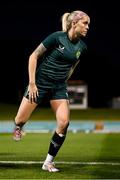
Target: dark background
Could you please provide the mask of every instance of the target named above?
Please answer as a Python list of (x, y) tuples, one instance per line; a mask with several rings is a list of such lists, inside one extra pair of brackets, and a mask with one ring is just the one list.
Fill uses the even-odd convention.
[(82, 10), (86, 12), (90, 16), (91, 20), (90, 29), (87, 36), (85, 40), (88, 46), (88, 52), (86, 57), (82, 58), (80, 63), (71, 78), (72, 79), (79, 79), (83, 80), (87, 83), (88, 87), (88, 98), (89, 107), (111, 107), (112, 98), (120, 96), (120, 83), (119, 79), (120, 65), (120, 48), (119, 44), (120, 30), (119, 23), (120, 25), (119, 12), (119, 6), (117, 1), (107, 2), (99, 0), (93, 3), (89, 0), (66, 0), (62, 1), (59, 0), (55, 2), (51, 1), (21, 1), (17, 0), (15, 1), (4, 1), (0, 6), (0, 75), (0, 102), (15, 103), (19, 103), (24, 91), (28, 81), (28, 73), (27, 68), (28, 60), (29, 56), (32, 52), (46, 36), (53, 32), (61, 29), (61, 23), (60, 18), (63, 13), (75, 10)]

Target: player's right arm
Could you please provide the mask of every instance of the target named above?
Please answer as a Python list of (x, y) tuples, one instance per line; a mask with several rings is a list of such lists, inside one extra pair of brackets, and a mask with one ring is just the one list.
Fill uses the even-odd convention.
[(46, 38), (42, 41), (42, 42), (34, 51), (30, 56), (29, 59), (28, 71), (29, 75), (29, 84), (28, 88), (29, 94), (29, 100), (30, 102), (34, 102), (34, 101), (38, 95), (38, 91), (37, 87), (35, 83), (35, 77), (37, 64), (37, 60), (41, 58), (42, 58), (42, 57), (46, 51), (52, 48), (56, 45), (56, 35), (57, 33), (56, 32), (51, 34)]
[(29, 80), (29, 84), (28, 88), (29, 96), (29, 100), (31, 103), (34, 102), (34, 101), (38, 95), (38, 90), (35, 82), (35, 78), (37, 63), (38, 58), (42, 57), (46, 51), (47, 50), (42, 43), (33, 51), (34, 52), (30, 55), (29, 60), (28, 68)]

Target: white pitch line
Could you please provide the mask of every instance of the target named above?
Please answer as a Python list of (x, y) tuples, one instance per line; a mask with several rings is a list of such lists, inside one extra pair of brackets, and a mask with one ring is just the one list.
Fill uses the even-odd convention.
[[(107, 165), (120, 166), (120, 163), (118, 162), (73, 162), (75, 161), (71, 162), (70, 160), (70, 162), (64, 161), (57, 161), (54, 163), (59, 164), (70, 164), (85, 165)], [(41, 161), (0, 161), (0, 164), (27, 164), (25, 165), (30, 164), (42, 164), (45, 162)]]

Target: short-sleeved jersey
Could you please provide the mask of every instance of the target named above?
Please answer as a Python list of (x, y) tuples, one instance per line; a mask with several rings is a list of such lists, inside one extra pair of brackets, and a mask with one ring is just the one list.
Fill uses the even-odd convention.
[(69, 78), (73, 71), (77, 63), (79, 62), (81, 53), (83, 53), (87, 48), (86, 44), (81, 40), (77, 41), (79, 42), (74, 42), (70, 41), (66, 32), (59, 31), (54, 33), (53, 33), (46, 38), (46, 39), (42, 41), (42, 43), (47, 50), (42, 60), (42, 62), (39, 66), (37, 73), (37, 77), (39, 78), (39, 76), (44, 77), (50, 80), (53, 80), (57, 82), (64, 82)]

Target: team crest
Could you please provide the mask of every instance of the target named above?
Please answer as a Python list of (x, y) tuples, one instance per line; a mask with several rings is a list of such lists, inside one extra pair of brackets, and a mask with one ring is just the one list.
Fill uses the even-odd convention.
[(78, 50), (76, 53), (76, 58), (78, 59), (80, 56), (81, 52)]

